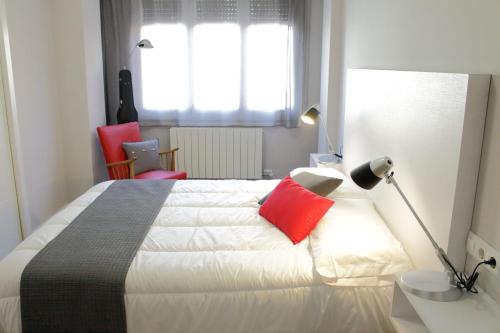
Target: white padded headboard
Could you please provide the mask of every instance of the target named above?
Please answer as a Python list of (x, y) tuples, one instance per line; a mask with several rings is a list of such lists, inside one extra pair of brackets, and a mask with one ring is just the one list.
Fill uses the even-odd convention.
[[(353, 69), (349, 69), (347, 76), (344, 145), (344, 167), (348, 172), (363, 162), (382, 156), (388, 156), (393, 159), (395, 176), (404, 191), (439, 244), (445, 249), (456, 266), (462, 268), (465, 262), (467, 234), (471, 225), (490, 79), (490, 75), (480, 75)], [(372, 199), (392, 231), (403, 244), (415, 265), (420, 268), (442, 269), (430, 243), (393, 187), (382, 182), (377, 187), (367, 193)]]

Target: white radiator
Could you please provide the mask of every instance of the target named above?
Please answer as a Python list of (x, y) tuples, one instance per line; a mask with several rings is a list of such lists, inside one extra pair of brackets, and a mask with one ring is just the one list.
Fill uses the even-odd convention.
[(171, 148), (179, 147), (176, 162), (176, 169), (186, 171), (189, 178), (228, 179), (262, 179), (262, 128), (232, 128), (182, 127), (170, 128), (170, 144)]

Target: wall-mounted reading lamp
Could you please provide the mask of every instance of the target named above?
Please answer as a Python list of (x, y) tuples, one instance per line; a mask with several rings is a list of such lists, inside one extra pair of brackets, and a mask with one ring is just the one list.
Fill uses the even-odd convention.
[(319, 110), (320, 108), (319, 104), (315, 104), (306, 109), (306, 110), (301, 116), (302, 122), (308, 125), (314, 125), (318, 118), (319, 118), (321, 126), (323, 126), (324, 132), (327, 140), (329, 153), (338, 158), (338, 159), (342, 159), (342, 153), (337, 153), (334, 151), (332, 143), (329, 137), (325, 122)]
[[(132, 55), (137, 48), (142, 49), (150, 49), (154, 48), (154, 47), (149, 39), (142, 39), (133, 46), (128, 53), (127, 62), (128, 63)], [(126, 65), (125, 66), (124, 64), (123, 69), (126, 69)]]
[[(458, 300), (463, 294), (462, 290), (475, 291), (474, 284), (479, 274), (475, 271), (469, 277), (463, 273), (459, 273), (452, 264), (446, 253), (436, 242), (399, 186), (394, 177), (394, 172), (390, 172), (393, 167), (393, 161), (387, 157), (384, 157), (368, 162), (351, 171), (351, 179), (359, 186), (367, 190), (371, 190), (383, 179), (389, 184), (393, 185), (401, 196), (423, 230), (435, 249), (437, 256), (446, 270), (445, 272), (429, 271), (413, 271), (402, 274), (400, 282), (403, 288), (407, 291), (418, 296), (428, 299), (439, 301), (451, 301)], [(486, 264), (491, 264), (485, 261)]]

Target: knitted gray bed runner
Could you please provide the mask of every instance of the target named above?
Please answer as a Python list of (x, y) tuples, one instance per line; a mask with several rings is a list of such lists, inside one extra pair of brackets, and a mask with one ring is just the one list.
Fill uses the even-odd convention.
[(125, 280), (131, 263), (157, 215), (176, 181), (159, 180), (125, 180), (114, 182), (86, 208), (55, 238), (50, 242), (31, 260), (22, 273), (20, 290), (21, 302), (22, 325), (24, 333), (39, 332), (63, 333), (82, 332), (89, 333), (126, 332), (126, 319), (124, 295), (125, 289)]

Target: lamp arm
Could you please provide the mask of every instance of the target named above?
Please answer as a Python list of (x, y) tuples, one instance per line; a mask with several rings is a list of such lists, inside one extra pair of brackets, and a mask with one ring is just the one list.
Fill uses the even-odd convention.
[(137, 46), (138, 45), (134, 45), (130, 50), (127, 58), (127, 61), (130, 59)]
[(328, 150), (330, 154), (332, 154), (336, 155), (333, 149), (333, 146), (328, 134), (328, 130), (327, 129), (326, 124), (321, 114), (319, 114), (320, 122), (324, 130), (328, 145)]
[(436, 251), (436, 255), (441, 262), (444, 267), (450, 274), (450, 278), (453, 278), (457, 272), (455, 268), (448, 257), (445, 251), (440, 247), (432, 236), (415, 210), (398, 184), (394, 177), (394, 173), (385, 172), (385, 176), (386, 182), (393, 185), (403, 199), (406, 204), (413, 214), (420, 226), (423, 230), (426, 235), (431, 242)]
[(126, 63), (123, 65), (123, 69), (127, 69), (127, 65), (129, 62), (133, 53), (135, 50), (137, 46), (137, 44), (135, 44), (130, 50), (126, 59)]

